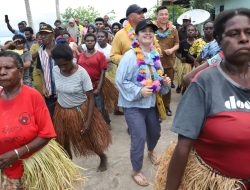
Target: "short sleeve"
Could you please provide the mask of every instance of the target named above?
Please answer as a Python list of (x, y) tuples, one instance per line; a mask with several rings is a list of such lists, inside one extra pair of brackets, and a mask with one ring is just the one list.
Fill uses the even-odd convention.
[(108, 66), (106, 59), (103, 53), (101, 51), (99, 55), (100, 55), (100, 60), (101, 66), (100, 64), (101, 70), (106, 70)]
[(82, 87), (85, 92), (87, 92), (91, 90), (93, 90), (93, 86), (89, 75), (85, 69), (83, 67), (82, 69)]
[(24, 53), (23, 56), (23, 60), (24, 62), (28, 61), (32, 61), (32, 55), (30, 51), (28, 51)]
[(182, 98), (177, 108), (176, 113), (171, 130), (172, 131), (188, 138), (195, 139), (197, 139), (203, 126), (206, 116), (206, 103), (205, 93), (204, 91), (198, 83), (194, 82), (193, 81), (189, 87)]
[(56, 135), (52, 122), (48, 109), (42, 96), (38, 93), (37, 93), (33, 95), (37, 96), (35, 98), (35, 119), (35, 120), (38, 127), (38, 137), (45, 138), (52, 138), (56, 137)]

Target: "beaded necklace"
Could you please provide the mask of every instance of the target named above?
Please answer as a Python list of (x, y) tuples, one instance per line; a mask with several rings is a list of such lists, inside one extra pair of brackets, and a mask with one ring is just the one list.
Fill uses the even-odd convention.
[(139, 67), (139, 71), (137, 76), (136, 78), (138, 82), (145, 86), (151, 86), (151, 87), (153, 90), (158, 92), (160, 90), (161, 86), (163, 72), (162, 71), (159, 53), (158, 53), (156, 49), (152, 44), (150, 47), (150, 56), (153, 60), (155, 70), (153, 72), (153, 77), (152, 75), (153, 81), (151, 78), (147, 78), (147, 65), (145, 62), (145, 58), (142, 50), (138, 41), (139, 40), (135, 40), (132, 44), (131, 48), (135, 51), (137, 59), (137, 63)]

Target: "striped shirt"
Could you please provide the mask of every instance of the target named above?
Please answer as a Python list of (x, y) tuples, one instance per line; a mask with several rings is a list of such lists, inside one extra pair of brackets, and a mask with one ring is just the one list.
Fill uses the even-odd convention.
[(53, 77), (52, 70), (55, 64), (55, 61), (50, 57), (46, 51), (46, 50), (45, 46), (41, 46), (39, 50), (38, 51), (39, 57), (38, 55), (37, 64), (37, 68), (40, 69), (44, 76), (45, 85), (49, 93), (49, 96), (54, 95), (56, 94), (55, 87), (54, 79)]

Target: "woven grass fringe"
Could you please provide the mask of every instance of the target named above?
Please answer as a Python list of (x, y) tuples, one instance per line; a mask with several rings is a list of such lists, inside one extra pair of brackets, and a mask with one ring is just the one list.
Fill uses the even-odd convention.
[(24, 173), (22, 178), (22, 182), (25, 188), (23, 189), (28, 190), (74, 190), (73, 183), (78, 182), (84, 183), (85, 179), (81, 174), (81, 171), (85, 169), (83, 169), (73, 163), (67, 156), (60, 145), (54, 140), (51, 140), (44, 148), (39, 151), (29, 158), (23, 160), (24, 169)]
[(118, 95), (119, 95), (118, 91), (113, 83), (106, 77), (105, 77), (103, 85), (103, 90), (102, 88), (103, 94), (103, 96), (105, 107), (109, 113), (112, 113), (117, 105), (118, 99)]
[[(207, 168), (210, 167), (204, 163), (201, 164), (195, 155), (195, 151), (191, 151), (188, 160), (187, 164), (181, 184), (178, 190), (240, 190), (245, 189), (243, 183), (237, 179), (229, 178), (220, 175), (215, 173), (211, 169)], [(155, 183), (155, 190), (165, 190), (167, 173), (168, 167), (176, 145), (176, 143), (172, 142), (164, 153), (161, 157), (161, 161), (156, 174)]]

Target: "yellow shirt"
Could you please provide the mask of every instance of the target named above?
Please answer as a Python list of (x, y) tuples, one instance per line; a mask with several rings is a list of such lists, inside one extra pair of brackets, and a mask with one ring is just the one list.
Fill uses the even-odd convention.
[[(118, 65), (122, 56), (129, 50), (130, 50), (132, 44), (132, 40), (128, 37), (128, 33), (127, 32), (124, 28), (117, 32), (114, 38), (112, 43), (112, 47), (111, 51), (110, 56), (111, 61), (115, 64)], [(155, 38), (153, 43), (155, 47), (156, 47), (160, 54), (160, 47), (156, 38)]]

